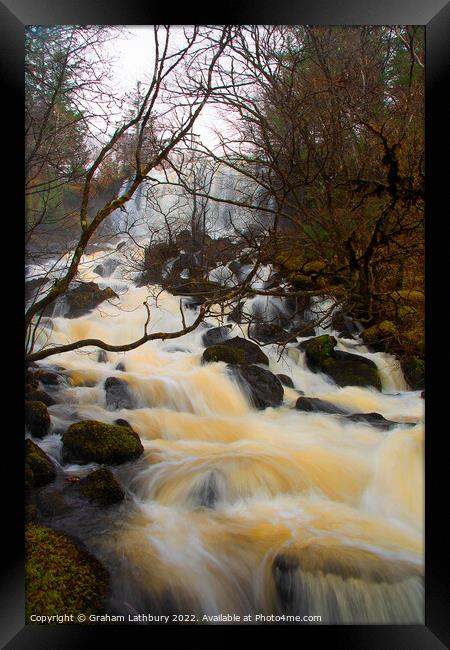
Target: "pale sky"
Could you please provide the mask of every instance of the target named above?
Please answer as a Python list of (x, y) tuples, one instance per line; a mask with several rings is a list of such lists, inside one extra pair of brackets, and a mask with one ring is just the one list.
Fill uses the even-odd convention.
[[(136, 86), (137, 81), (150, 80), (153, 71), (154, 61), (154, 39), (152, 26), (138, 26), (126, 25), (125, 29), (127, 33), (113, 41), (111, 51), (115, 59), (114, 69), (117, 85), (126, 92), (131, 92)], [(208, 146), (214, 146), (216, 140), (211, 129), (212, 125), (217, 127), (221, 120), (215, 108), (207, 105), (197, 120), (193, 129), (195, 133), (199, 134), (203, 142)], [(174, 43), (183, 43), (182, 27), (172, 26), (170, 31), (174, 30)], [(180, 30), (178, 41), (176, 31)]]

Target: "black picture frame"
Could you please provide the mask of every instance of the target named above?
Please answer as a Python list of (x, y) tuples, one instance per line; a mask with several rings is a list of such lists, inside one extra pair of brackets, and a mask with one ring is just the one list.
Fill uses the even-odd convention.
[[(440, 447), (446, 436), (445, 423), (437, 414), (445, 402), (446, 384), (440, 381), (439, 366), (444, 369), (445, 349), (438, 337), (445, 335), (441, 326), (444, 297), (439, 294), (439, 281), (446, 259), (447, 238), (439, 236), (445, 226), (448, 179), (444, 177), (448, 155), (446, 101), (447, 92), (446, 73), (449, 68), (450, 5), (444, 0), (384, 0), (359, 2), (355, 0), (259, 0), (257, 5), (247, 0), (215, 8), (216, 14), (207, 13), (191, 3), (170, 16), (163, 3), (148, 5), (137, 0), (3, 0), (0, 4), (2, 86), (6, 88), (3, 99), (6, 116), (4, 132), (13, 136), (13, 147), (4, 147), (3, 154), (7, 159), (7, 195), (1, 197), (7, 219), (4, 223), (4, 247), (12, 248), (12, 237), (17, 237), (16, 254), (7, 281), (11, 290), (4, 316), (8, 326), (8, 348), (16, 351), (14, 366), (22, 369), (21, 348), (21, 332), (16, 315), (23, 312), (23, 233), (21, 217), (23, 212), (23, 27), (27, 24), (145, 24), (162, 23), (185, 24), (203, 23), (316, 24), (413, 24), (426, 26), (426, 157), (427, 176), (426, 205), (426, 328), (427, 332), (426, 431), (426, 625), (368, 626), (304, 626), (281, 630), (296, 633), (296, 643), (329, 643), (330, 648), (381, 648), (385, 650), (420, 650), (450, 647), (450, 596), (446, 573), (450, 540), (443, 525), (446, 518), (445, 497), (448, 480), (447, 457)], [(24, 566), (23, 477), (20, 469), (23, 464), (23, 442), (15, 414), (16, 426), (3, 430), (4, 438), (8, 437), (7, 462), (2, 478), (6, 479), (3, 491), (3, 568), (0, 590), (0, 647), (16, 650), (23, 648), (37, 650), (70, 649), (108, 642), (111, 637), (117, 642), (134, 643), (135, 635), (145, 634), (147, 642), (154, 642), (154, 629), (147, 626), (27, 626), (24, 622)], [(217, 632), (216, 627), (184, 626), (175, 628), (159, 628), (158, 632), (190, 634), (193, 629), (209, 636)], [(279, 639), (280, 626), (252, 627), (238, 629), (238, 635), (263, 631)], [(23, 395), (22, 373), (18, 371), (11, 388), (15, 395)], [(237, 632), (234, 626), (219, 626), (222, 640)], [(12, 321), (8, 315), (12, 309), (14, 313)], [(435, 328), (441, 332), (433, 337)]]

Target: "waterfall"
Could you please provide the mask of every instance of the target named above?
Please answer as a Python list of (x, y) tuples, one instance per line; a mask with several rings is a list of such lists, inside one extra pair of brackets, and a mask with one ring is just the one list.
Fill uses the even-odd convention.
[[(323, 623), (424, 623), (423, 564), (423, 401), (418, 392), (408, 390), (397, 361), (389, 354), (370, 352), (359, 340), (339, 339), (338, 348), (376, 361), (384, 390), (352, 386), (340, 387), (324, 374), (309, 371), (303, 351), (291, 343), (281, 354), (276, 345), (264, 345), (271, 373), (289, 375), (295, 388), (285, 387), (282, 406), (256, 411), (222, 362), (202, 364), (204, 327), (199, 329), (173, 341), (155, 340), (127, 353), (107, 353), (101, 364), (95, 348), (52, 356), (49, 363), (62, 369), (68, 381), (53, 392), (57, 403), (50, 406), (51, 432), (38, 443), (68, 475), (83, 475), (96, 464), (63, 466), (61, 455), (61, 435), (72, 422), (92, 419), (110, 423), (125, 418), (141, 438), (145, 451), (142, 460), (116, 468), (127, 495), (124, 503), (88, 518), (78, 511), (60, 515), (47, 523), (78, 536), (107, 565), (112, 574), (111, 612), (190, 613), (200, 624), (205, 616), (321, 615)], [(94, 337), (116, 345), (141, 337), (148, 313), (143, 304), (146, 299), (151, 313), (149, 331), (175, 331), (181, 328), (180, 298), (161, 290), (157, 299), (122, 276), (120, 266), (113, 270), (121, 289), (119, 301), (105, 302), (85, 316), (68, 319), (62, 311), (52, 317), (51, 328), (43, 328), (36, 346)], [(299, 392), (337, 404), (349, 413), (378, 413), (397, 424), (387, 431), (340, 415), (295, 410)], [(104, 382), (110, 376), (126, 381), (134, 399), (133, 408), (107, 409)], [(145, 203), (145, 188), (133, 198), (128, 217), (137, 219), (135, 234), (146, 237), (146, 219), (156, 217)], [(84, 256), (80, 279), (111, 287), (111, 279), (95, 273), (103, 252)], [(286, 313), (282, 299), (257, 297), (247, 299), (247, 309), (268, 312), (271, 318)], [(235, 176), (227, 171), (213, 180), (212, 189), (227, 196), (235, 191)], [(227, 231), (228, 208), (221, 206), (215, 209), (213, 231)], [(270, 266), (261, 270), (253, 286), (263, 286), (272, 272)], [(232, 323), (229, 336), (246, 336), (246, 329)], [(333, 333), (330, 322), (324, 322), (316, 333)], [(197, 310), (185, 310), (186, 323), (193, 323)], [(179, 195), (164, 196), (167, 210)], [(326, 297), (310, 310), (327, 309)], [(220, 319), (209, 317), (207, 326), (221, 325)], [(213, 278), (231, 280), (221, 269)], [(119, 210), (112, 221), (118, 226), (123, 215)]]

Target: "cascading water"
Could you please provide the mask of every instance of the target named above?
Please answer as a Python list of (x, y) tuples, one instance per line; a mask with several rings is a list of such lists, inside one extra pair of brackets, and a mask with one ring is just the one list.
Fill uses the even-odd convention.
[[(51, 363), (64, 368), (68, 381), (54, 393), (57, 403), (49, 407), (52, 432), (39, 444), (61, 466), (61, 433), (73, 422), (92, 419), (112, 423), (118, 418), (126, 419), (141, 438), (146, 452), (140, 460), (114, 469), (127, 493), (126, 501), (105, 511), (88, 509), (61, 514), (48, 520), (53, 527), (78, 535), (112, 572), (112, 594), (108, 605), (113, 613), (189, 614), (202, 623), (204, 615), (321, 615), (321, 623), (424, 623), (423, 570), (423, 401), (418, 392), (408, 391), (397, 361), (388, 354), (369, 352), (358, 340), (338, 339), (338, 348), (365, 356), (377, 363), (384, 391), (352, 386), (338, 387), (330, 378), (307, 369), (303, 352), (290, 343), (281, 355), (276, 345), (265, 345), (272, 372), (291, 376), (295, 389), (285, 387), (283, 405), (256, 411), (222, 363), (201, 364), (203, 327), (192, 333), (171, 341), (152, 341), (128, 353), (106, 353), (106, 361), (98, 363), (98, 351), (90, 348), (51, 357)], [(141, 337), (147, 314), (143, 304), (150, 291), (120, 277), (120, 265), (113, 271), (121, 286), (120, 297), (79, 318), (52, 317), (52, 331), (44, 330), (38, 343), (61, 343), (91, 336), (118, 345)], [(376, 412), (399, 424), (387, 431), (337, 415), (294, 410), (299, 391), (334, 403), (351, 413)], [(180, 298), (162, 291), (156, 302), (149, 298), (152, 331), (174, 331), (181, 328)], [(112, 375), (127, 382), (133, 398), (133, 408), (111, 409), (106, 402), (104, 380)], [(96, 274), (101, 252), (85, 257), (80, 278), (110, 287), (113, 279)], [(257, 296), (246, 301), (279, 313), (280, 305)], [(84, 475), (95, 466), (63, 465), (66, 475)], [(231, 335), (246, 336), (246, 326), (233, 325)], [(186, 323), (194, 321), (197, 311), (185, 310)], [(220, 325), (216, 319), (208, 318), (208, 325)], [(266, 273), (254, 281), (265, 282)]]

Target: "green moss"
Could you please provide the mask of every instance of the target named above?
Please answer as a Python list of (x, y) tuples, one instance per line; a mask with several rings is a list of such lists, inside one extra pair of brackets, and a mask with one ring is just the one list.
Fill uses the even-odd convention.
[(321, 335), (307, 342), (307, 356), (309, 361), (313, 364), (323, 367), (329, 365), (333, 361), (332, 357), (333, 351), (337, 343), (335, 337), (327, 335)]
[(26, 528), (26, 620), (29, 624), (31, 615), (85, 614), (88, 618), (90, 614), (98, 614), (104, 611), (103, 602), (107, 592), (109, 579), (107, 571), (99, 561), (64, 534), (30, 522)]
[(413, 390), (420, 390), (425, 388), (425, 361), (417, 357), (414, 356), (408, 357), (402, 360), (401, 365), (406, 380)]
[(337, 343), (333, 336), (323, 335), (307, 341), (302, 346), (305, 350), (307, 364), (309, 368), (315, 372), (323, 372), (328, 375), (340, 386), (354, 385), (355, 386), (372, 386), (378, 390), (382, 389), (381, 382), (376, 365), (374, 362), (359, 355), (334, 350)]
[(29, 400), (25, 402), (25, 417), (26, 425), (32, 435), (36, 437), (42, 438), (48, 433), (50, 426), (50, 416), (47, 407), (43, 402), (34, 400)]
[(25, 476), (26, 488), (30, 489), (43, 486), (53, 481), (56, 476), (56, 472), (54, 464), (41, 448), (28, 438), (25, 442)]
[(362, 332), (361, 337), (366, 345), (370, 346), (377, 351), (387, 351), (391, 349), (393, 343), (399, 340), (399, 333), (397, 327), (392, 321), (385, 320), (380, 323), (372, 326)]
[(307, 290), (312, 288), (314, 283), (310, 276), (298, 273), (297, 273), (290, 276), (290, 282), (296, 289), (301, 290)]
[(314, 260), (306, 263), (303, 268), (303, 271), (308, 274), (313, 273), (320, 273), (320, 272), (324, 271), (327, 266), (327, 262), (326, 262), (322, 260)]
[(112, 473), (108, 468), (100, 468), (79, 481), (76, 486), (85, 497), (101, 506), (105, 506), (120, 502), (124, 497), (124, 492)]
[(227, 347), (223, 345), (214, 345), (209, 347), (204, 351), (202, 359), (205, 362), (217, 362), (222, 361), (226, 363), (237, 364), (242, 364), (246, 362), (246, 358), (245, 351), (241, 349)]
[(63, 461), (68, 462), (74, 461), (85, 462), (95, 462), (109, 464), (120, 464), (137, 458), (144, 452), (139, 436), (131, 428), (127, 427), (107, 424), (92, 420), (72, 424), (63, 435)]
[(409, 303), (416, 304), (420, 305), (424, 303), (425, 297), (423, 291), (413, 290), (400, 290), (392, 292), (392, 298), (396, 301), (403, 301)]

